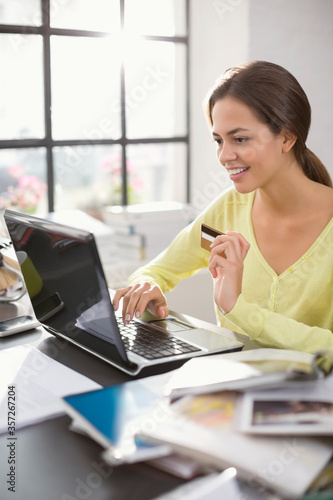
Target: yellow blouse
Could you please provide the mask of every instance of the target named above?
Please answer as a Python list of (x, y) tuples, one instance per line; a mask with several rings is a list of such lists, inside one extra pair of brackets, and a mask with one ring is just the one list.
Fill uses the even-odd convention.
[[(171, 290), (180, 281), (192, 275), (201, 268), (208, 266), (209, 252), (201, 248), (200, 243), (202, 222), (224, 232), (228, 230), (240, 232), (251, 245), (244, 262), (243, 287), (235, 307), (225, 316), (216, 308), (218, 324), (226, 328), (246, 334), (261, 346), (301, 350), (308, 352), (314, 352), (320, 349), (333, 349), (333, 218), (308, 251), (288, 269), (280, 275), (276, 274), (264, 259), (257, 245), (252, 225), (251, 212), (255, 193), (241, 194), (230, 188), (218, 197), (187, 227), (177, 236), (168, 248), (147, 265), (134, 272), (128, 281), (132, 284), (144, 281), (157, 284), (163, 292)], [(198, 294), (203, 293), (197, 289)]]

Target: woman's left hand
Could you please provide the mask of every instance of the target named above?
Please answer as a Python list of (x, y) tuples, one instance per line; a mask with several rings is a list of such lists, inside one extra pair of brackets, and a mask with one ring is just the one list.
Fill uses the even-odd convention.
[(215, 302), (223, 314), (230, 312), (235, 305), (238, 297), (242, 291), (243, 263), (249, 249), (250, 245), (240, 233), (229, 231), (224, 235), (218, 236), (211, 245), (211, 251), (209, 269), (212, 276), (215, 280), (214, 287), (214, 298)]

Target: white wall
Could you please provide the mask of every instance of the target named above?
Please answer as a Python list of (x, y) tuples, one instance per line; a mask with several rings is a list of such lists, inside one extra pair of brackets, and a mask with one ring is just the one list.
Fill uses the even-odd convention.
[(333, 164), (331, 160), (333, 121), (333, 94), (332, 90), (333, 76), (333, 59), (331, 53), (333, 45), (333, 0), (190, 0), (191, 14), (190, 28), (191, 70), (190, 78), (191, 86), (190, 106), (191, 110), (191, 190), (194, 204), (200, 209), (225, 185), (230, 185), (215, 157), (215, 149), (211, 141), (201, 104), (206, 93), (220, 74), (229, 67), (242, 61), (254, 59), (264, 59), (280, 64), (293, 73), (300, 82), (309, 97), (313, 113), (312, 124), (307, 145), (319, 156), (333, 176)]
[[(210, 132), (202, 108), (202, 102), (209, 89), (224, 70), (231, 66), (247, 59), (249, 39), (248, 10), (248, 0), (226, 0), (222, 2), (211, 0), (190, 0), (190, 105), (191, 121), (190, 125), (191, 141), (191, 181), (192, 203), (200, 210), (215, 196), (231, 183), (216, 160), (215, 148), (212, 142)], [(230, 2), (238, 5), (225, 10), (223, 5)]]
[(312, 124), (307, 143), (308, 147), (316, 153), (326, 166), (333, 177), (332, 149), (331, 137), (333, 130), (333, 94), (332, 90), (333, 76), (333, 59), (332, 55), (333, 41), (333, 0), (249, 0), (249, 22), (250, 26), (248, 59), (261, 59), (270, 60), (287, 68), (297, 78), (307, 94), (312, 108)]
[[(321, 158), (333, 177), (333, 163), (331, 163), (333, 122), (333, 60), (331, 52), (333, 45), (333, 0), (190, 0), (191, 15), (190, 24), (190, 51), (191, 71), (190, 75), (191, 91), (190, 101), (191, 113), (191, 182), (192, 202), (199, 211), (223, 189), (230, 184), (215, 156), (215, 150), (202, 109), (202, 100), (219, 75), (228, 67), (247, 60), (258, 59), (268, 60), (280, 64), (293, 73), (300, 82), (309, 98), (313, 113), (312, 124), (307, 145)], [(214, 322), (215, 318), (212, 303), (212, 284), (208, 273), (200, 273), (180, 284), (168, 297), (170, 306), (179, 311)]]

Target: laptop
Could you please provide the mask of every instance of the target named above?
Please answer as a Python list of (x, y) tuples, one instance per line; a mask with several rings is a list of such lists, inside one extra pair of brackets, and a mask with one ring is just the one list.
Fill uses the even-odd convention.
[(145, 313), (146, 318), (136, 319), (126, 326), (122, 323), (120, 313), (115, 313), (112, 305), (111, 294), (105, 278), (94, 235), (89, 231), (73, 227), (6, 209), (4, 213), (4, 218), (13, 244), (36, 317), (47, 331), (72, 343), (132, 376), (137, 375), (143, 368), (175, 362), (181, 363), (195, 356), (242, 350), (244, 344), (234, 339), (229, 330), (219, 333), (196, 327), (171, 315), (161, 320)]

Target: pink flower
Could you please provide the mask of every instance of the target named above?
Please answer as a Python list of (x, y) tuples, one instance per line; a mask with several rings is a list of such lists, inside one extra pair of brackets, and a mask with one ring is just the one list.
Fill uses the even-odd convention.
[(18, 179), (23, 175), (23, 166), (20, 164), (15, 164), (17, 165), (12, 165), (8, 170), (8, 172), (13, 178)]
[(31, 210), (35, 208), (47, 189), (46, 184), (41, 181), (37, 176), (31, 175), (23, 175), (18, 180), (18, 186), (15, 187), (11, 186), (8, 189), (8, 194), (11, 205), (17, 206), (19, 209), (26, 210), (28, 209)]

